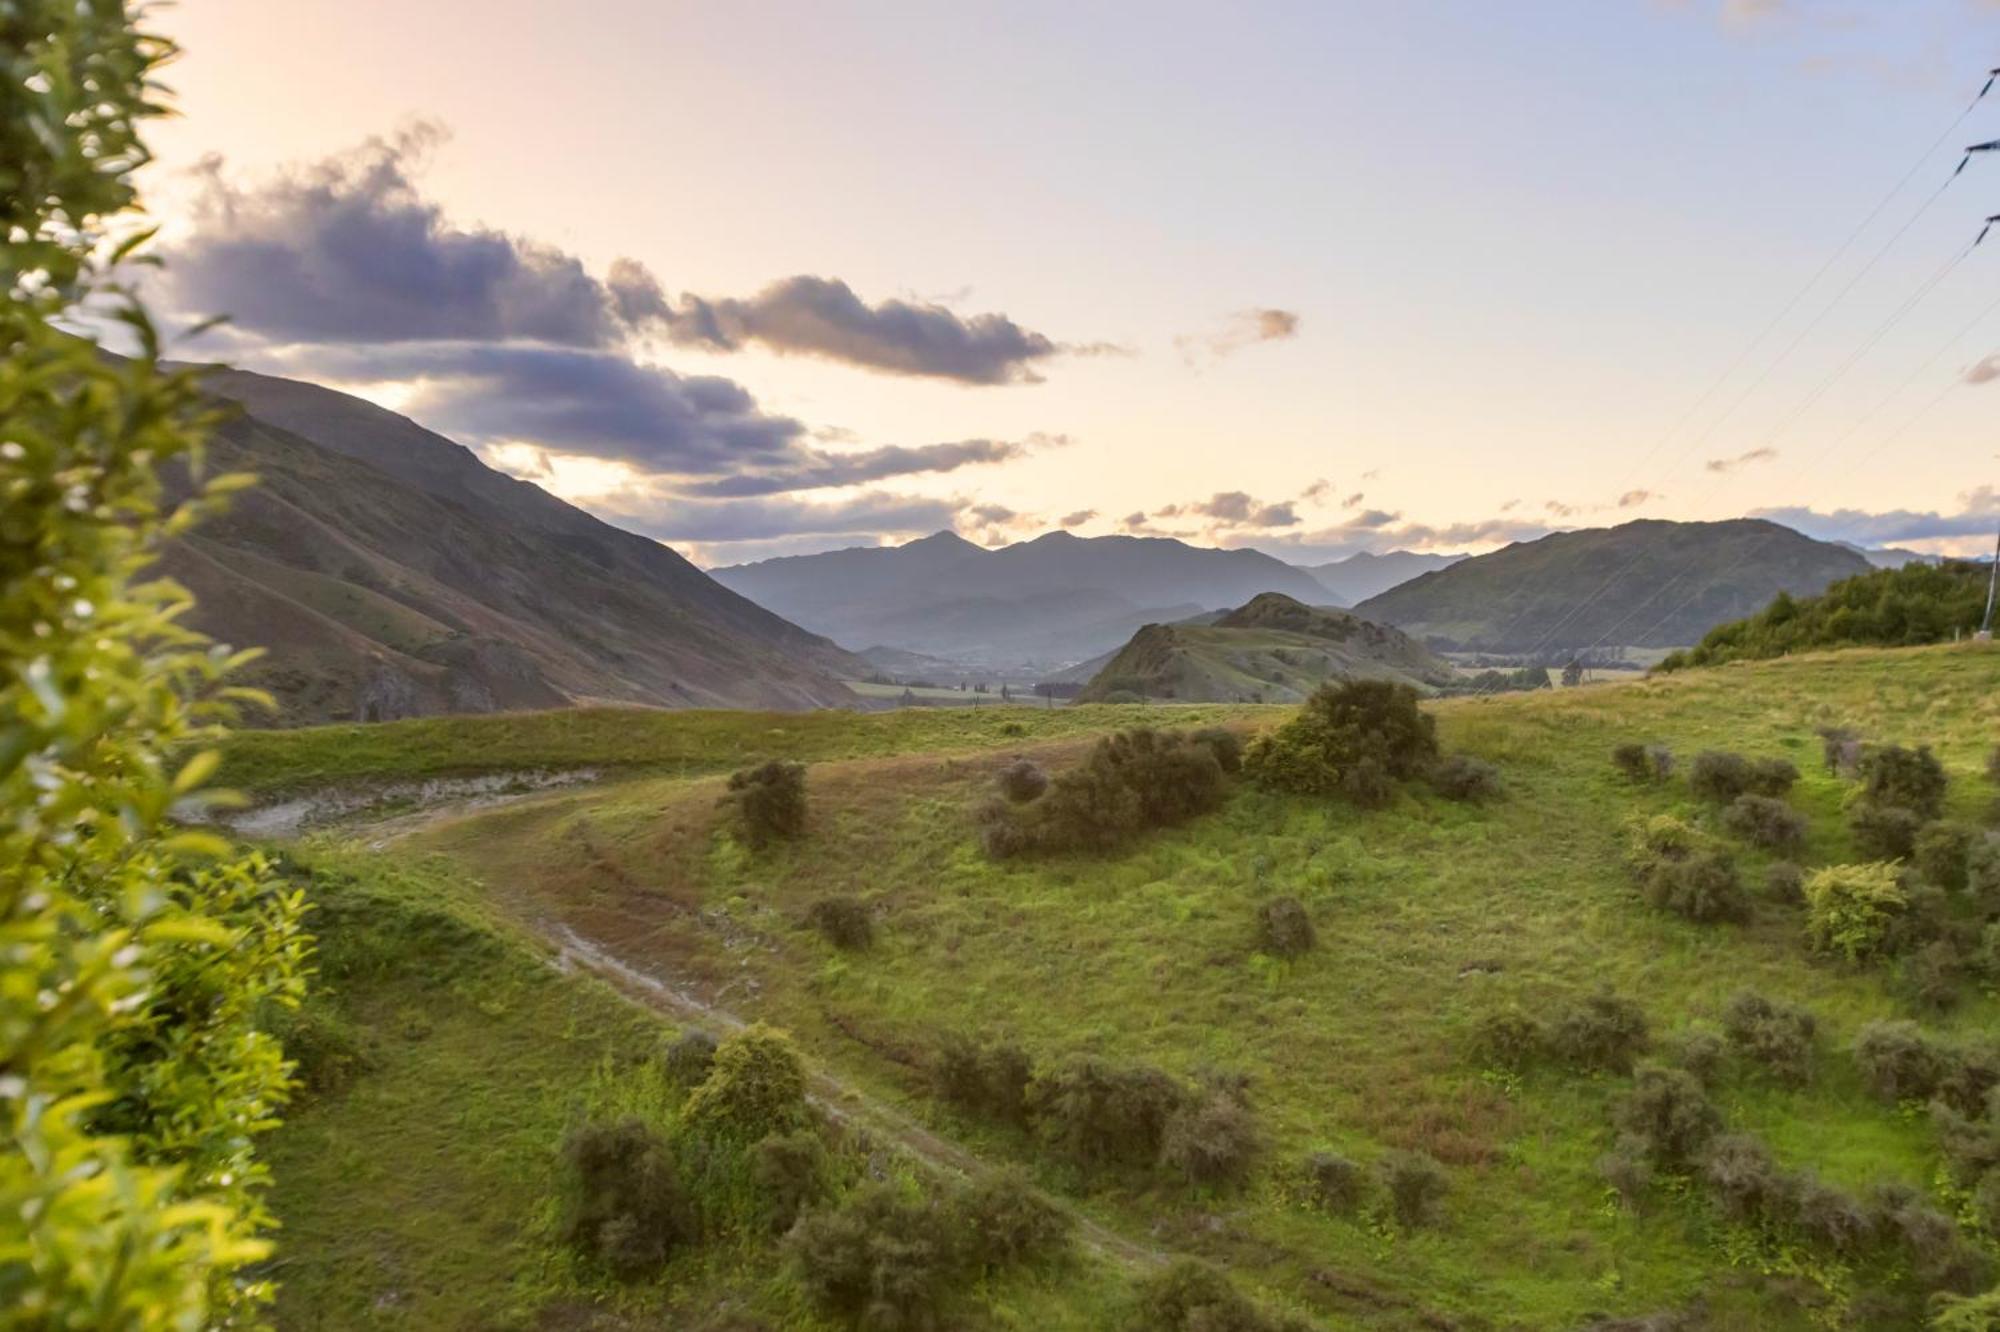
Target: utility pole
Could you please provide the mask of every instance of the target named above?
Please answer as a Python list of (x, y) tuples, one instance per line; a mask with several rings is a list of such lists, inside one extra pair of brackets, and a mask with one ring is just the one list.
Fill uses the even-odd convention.
[(1996, 588), (2000, 588), (2000, 536), (1996, 536), (1995, 558), (1989, 573), (1989, 591), (1981, 626), (1976, 636), (1976, 641), (1991, 641), (1991, 634), (1995, 605)]

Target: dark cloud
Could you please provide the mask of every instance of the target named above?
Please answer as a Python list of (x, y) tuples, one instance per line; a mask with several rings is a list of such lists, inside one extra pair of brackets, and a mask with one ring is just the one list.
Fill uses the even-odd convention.
[(1206, 518), (1216, 527), (1249, 527), (1264, 528), (1293, 526), (1299, 522), (1295, 501), (1269, 503), (1256, 499), (1244, 491), (1218, 492), (1206, 500), (1166, 506), (1153, 514), (1155, 518)]
[(745, 473), (683, 487), (684, 493), (711, 496), (748, 496), (820, 488), (839, 488), (901, 476), (954, 471), (963, 466), (1002, 462), (1025, 454), (1025, 445), (1012, 442), (977, 439), (924, 446), (886, 446), (858, 452), (838, 454), (812, 450), (794, 464), (769, 470)]
[(1260, 308), (1241, 311), (1233, 316), (1217, 331), (1203, 335), (1183, 335), (1175, 339), (1175, 345), (1190, 363), (1198, 363), (1201, 359), (1219, 360), (1258, 343), (1291, 339), (1297, 335), (1301, 319), (1296, 312), (1275, 308)]
[(2000, 525), (2000, 491), (1989, 485), (1958, 495), (1959, 507), (1955, 512), (1921, 511), (1902, 509), (1873, 512), (1849, 508), (1827, 511), (1795, 506), (1753, 510), (1750, 516), (1774, 521), (1821, 539), (1846, 541), (1869, 547), (1899, 542), (1977, 537), (1988, 539)]
[(1776, 449), (1768, 447), (1759, 447), (1733, 457), (1708, 459), (1705, 464), (1705, 469), (1712, 473), (1725, 474), (1749, 465), (1775, 460), (1780, 455)]
[(1098, 511), (1094, 509), (1081, 509), (1065, 515), (1061, 519), (1059, 525), (1065, 529), (1073, 528), (1085, 524), (1098, 516)]
[(965, 507), (960, 500), (913, 497), (873, 491), (826, 503), (811, 503), (787, 497), (696, 499), (670, 494), (613, 497), (595, 506), (602, 515), (620, 525), (669, 543), (724, 543), (798, 537), (928, 533), (952, 527)]

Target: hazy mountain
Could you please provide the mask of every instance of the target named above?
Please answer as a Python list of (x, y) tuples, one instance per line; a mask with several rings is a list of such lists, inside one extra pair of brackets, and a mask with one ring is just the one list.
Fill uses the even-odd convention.
[(1870, 567), (1860, 554), (1762, 519), (1703, 523), (1641, 520), (1610, 528), (1559, 533), (1467, 559), (1399, 585), (1354, 607), (1358, 615), (1396, 626), (1435, 645), (1496, 651), (1550, 653), (1601, 646), (1677, 646), (1695, 642), (1712, 626), (1759, 610), (1780, 590), (1806, 596)]
[(1844, 541), (1834, 543), (1859, 554), (1876, 568), (1897, 569), (1912, 563), (1935, 565), (1945, 562), (1941, 556), (1899, 548), (1871, 548)]
[(236, 371), (217, 371), (206, 379), (210, 391), (247, 409), (218, 430), (211, 451), (213, 467), (259, 473), (262, 484), (238, 496), (227, 514), (200, 527), (168, 553), (164, 567), (198, 594), (196, 626), (226, 642), (268, 649), (250, 675), (280, 698), (288, 722), (386, 718), (444, 712), (556, 706), (586, 700), (669, 706), (805, 707), (854, 703), (838, 676), (866, 673), (856, 658), (722, 587), (666, 546), (610, 526), (535, 487), (485, 467), (470, 451), (387, 410), (323, 387)]
[(1422, 574), (1444, 568), (1467, 557), (1456, 554), (1433, 554), (1405, 551), (1393, 551), (1380, 554), (1361, 552), (1340, 560), (1313, 566), (1300, 566), (1325, 588), (1335, 605), (1352, 606)]
[(1238, 605), (1261, 591), (1279, 591), (1311, 602), (1326, 595), (1312, 576), (1257, 551), (1199, 548), (1174, 539), (1119, 536), (1084, 538), (1058, 532), (999, 549), (985, 549), (947, 532), (895, 547), (854, 548), (817, 555), (786, 557), (711, 571), (718, 581), (785, 617), (847, 645), (899, 647), (1000, 669), (1064, 665), (1114, 648), (1145, 623), (1183, 618), (1208, 608)]
[(1254, 701), (1293, 702), (1303, 698), (1328, 679), (1376, 678), (1401, 680), (1424, 687), (1442, 686), (1453, 678), (1451, 668), (1406, 634), (1343, 611), (1315, 608), (1278, 593), (1266, 593), (1207, 624), (1154, 624), (1146, 626), (1096, 672), (1079, 696), (1080, 701), (1113, 701), (1126, 696), (1208, 702)]

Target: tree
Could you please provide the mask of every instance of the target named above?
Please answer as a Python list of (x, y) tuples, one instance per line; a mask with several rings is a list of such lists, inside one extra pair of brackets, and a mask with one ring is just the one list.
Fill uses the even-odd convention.
[[(281, 1049), (253, 1020), (260, 1007), (297, 1003), (307, 960), (300, 901), (257, 857), (238, 857), (218, 837), (171, 827), (169, 807), (198, 797), (217, 760), (200, 745), (247, 694), (220, 686), (235, 656), (177, 625), (191, 601), (182, 589), (141, 575), (163, 540), (194, 522), (244, 479), (203, 475), (201, 442), (207, 415), (192, 376), (161, 372), (158, 340), (142, 306), (113, 276), (144, 241), (130, 175), (147, 159), (139, 127), (162, 109), (151, 76), (173, 53), (170, 42), (140, 31), (121, 0), (17, 0), (0, 10), (0, 429), (0, 844), (0, 1121), (0, 1321), (10, 1326), (164, 1330), (251, 1323), (271, 1287), (244, 1270), (269, 1251), (254, 1134), (271, 1126), (289, 1085)], [(139, 354), (119, 363), (56, 325), (87, 300), (124, 324)], [(184, 468), (195, 496), (163, 512), (161, 468)]]
[(1579, 686), (1584, 681), (1584, 668), (1580, 659), (1572, 658), (1563, 668), (1561, 675), (1561, 683), (1565, 688)]

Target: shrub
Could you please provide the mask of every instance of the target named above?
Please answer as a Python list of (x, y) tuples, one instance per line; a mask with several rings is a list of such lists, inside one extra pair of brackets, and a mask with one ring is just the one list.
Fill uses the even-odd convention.
[(1498, 767), (1468, 754), (1453, 754), (1440, 760), (1429, 769), (1428, 782), (1438, 794), (1449, 800), (1475, 803), (1498, 797), (1501, 793)]
[(1971, 1297), (1939, 1296), (1929, 1325), (1930, 1332), (1993, 1332), (2000, 1327), (2000, 1288)]
[(805, 1210), (822, 1199), (826, 1192), (827, 1157), (818, 1136), (810, 1130), (797, 1130), (789, 1133), (768, 1135), (757, 1142), (750, 1153), (750, 1177), (756, 1193), (761, 1221), (771, 1233), (782, 1233), (790, 1229)]
[(1613, 1114), (1619, 1131), (1631, 1138), (1654, 1164), (1673, 1170), (1688, 1166), (1719, 1130), (1720, 1116), (1694, 1077), (1683, 1070), (1646, 1065), (1636, 1072), (1633, 1086), (1617, 1105)]
[(714, 1037), (704, 1031), (688, 1030), (667, 1046), (662, 1058), (664, 1068), (670, 1079), (684, 1087), (692, 1088), (702, 1083), (708, 1076), (713, 1064), (717, 1043)]
[(1940, 816), (1947, 780), (1943, 767), (1926, 745), (1912, 751), (1897, 744), (1870, 748), (1864, 752), (1858, 766), (1863, 798), (1868, 803), (1911, 810), (1927, 822)]
[(1958, 946), (1949, 939), (1941, 938), (1923, 944), (1903, 961), (1901, 981), (1911, 1000), (1920, 1007), (1936, 1013), (1946, 1012), (1958, 1005), (1968, 969), (1967, 963)]
[(1968, 886), (1969, 859), (1975, 842), (1983, 837), (1981, 831), (1960, 823), (1936, 821), (1922, 827), (1913, 842), (1913, 860), (1919, 871), (1933, 885), (1950, 892), (1964, 892)]
[(827, 941), (837, 948), (850, 950), (866, 948), (873, 940), (873, 921), (867, 907), (855, 898), (843, 896), (818, 899), (808, 910), (807, 920)]
[(1795, 1222), (1808, 1238), (1844, 1257), (1851, 1257), (1865, 1248), (1871, 1239), (1872, 1220), (1866, 1207), (1846, 1192), (1824, 1184), (1809, 1173), (1795, 1181)]
[(1225, 775), (1236, 775), (1243, 768), (1244, 742), (1236, 732), (1220, 727), (1210, 727), (1197, 730), (1189, 737), (1192, 743), (1208, 749)]
[(1921, 1201), (1896, 1195), (1893, 1201), (1877, 1201), (1878, 1228), (1901, 1244), (1909, 1259), (1911, 1268), (1920, 1284), (1929, 1289), (1969, 1289), (1979, 1278), (1985, 1265), (1983, 1256), (1969, 1246), (1962, 1237), (1955, 1220)]
[(1004, 799), (995, 798), (982, 802), (975, 810), (974, 820), (981, 851), (992, 860), (1003, 860), (1026, 854), (1035, 848), (1035, 834)]
[(1168, 1118), (1162, 1133), (1160, 1158), (1163, 1164), (1184, 1176), (1190, 1183), (1207, 1187), (1242, 1183), (1262, 1145), (1253, 1116), (1241, 1100), (1228, 1092), (1211, 1089), (1183, 1102)]
[(1438, 1219), (1442, 1203), (1449, 1190), (1449, 1180), (1437, 1160), (1422, 1152), (1395, 1151), (1383, 1156), (1378, 1167), (1394, 1219), (1403, 1227), (1413, 1229), (1429, 1224)]
[(1539, 1021), (1518, 1006), (1510, 1006), (1483, 1015), (1475, 1025), (1473, 1040), (1475, 1054), (1487, 1066), (1518, 1071), (1525, 1069), (1543, 1054), (1547, 1047), (1547, 1034)]
[(1271, 899), (1261, 904), (1257, 912), (1257, 945), (1260, 951), (1280, 958), (1295, 958), (1309, 951), (1315, 946), (1316, 936), (1311, 920), (1304, 907), (1296, 898), (1286, 896)]
[(1705, 751), (1696, 756), (1690, 768), (1689, 787), (1696, 796), (1718, 803), (1727, 803), (1752, 790), (1754, 779), (1753, 769), (1749, 760), (1738, 754), (1722, 751)]
[(998, 859), (1028, 851), (1109, 851), (1145, 829), (1177, 824), (1218, 807), (1225, 795), (1226, 778), (1211, 746), (1195, 743), (1186, 733), (1136, 728), (1101, 739), (1082, 763), (1054, 777), (1042, 798), (1015, 808), (1002, 801), (989, 801), (979, 812), (982, 845)]
[(1561, 1012), (1551, 1026), (1547, 1045), (1558, 1058), (1578, 1068), (1629, 1073), (1636, 1055), (1646, 1050), (1649, 1040), (1647, 1020), (1638, 1005), (1608, 991), (1601, 991)]
[(1358, 1163), (1344, 1156), (1329, 1152), (1317, 1152), (1306, 1158), (1305, 1174), (1316, 1203), (1329, 1212), (1340, 1215), (1350, 1214), (1358, 1208), (1366, 1195), (1368, 1182), (1366, 1173)]
[(774, 760), (736, 772), (729, 778), (727, 791), (719, 803), (732, 812), (744, 839), (751, 847), (762, 848), (775, 842), (799, 837), (805, 829), (807, 807), (804, 764)]
[(1884, 1100), (1897, 1102), (1926, 1099), (1935, 1092), (1944, 1073), (1946, 1061), (1941, 1051), (1927, 1041), (1915, 1023), (1904, 1021), (1875, 1021), (1864, 1025), (1858, 1033), (1852, 1052), (1863, 1080), (1873, 1093)]
[(1851, 775), (1857, 770), (1861, 752), (1859, 733), (1851, 728), (1832, 726), (1822, 726), (1816, 732), (1822, 742), (1822, 757), (1825, 770), (1829, 775)]
[(1614, 768), (1623, 776), (1636, 783), (1657, 780), (1646, 746), (1637, 742), (1623, 742), (1613, 747), (1611, 758)]
[(1724, 1012), (1724, 1034), (1731, 1048), (1741, 1057), (1761, 1067), (1782, 1085), (1801, 1087), (1810, 1079), (1816, 1020), (1810, 1012), (1798, 1007), (1773, 1001), (1755, 992), (1745, 991), (1734, 996)]
[(2000, 1085), (2000, 1049), (1989, 1042), (1965, 1048), (1941, 1051), (1941, 1070), (1935, 1094), (1942, 1101), (1963, 1113), (1975, 1117), (1987, 1115), (2000, 1125), (2000, 1106), (1991, 1099), (1995, 1087)]
[(1771, 756), (1753, 760), (1751, 766), (1749, 793), (1775, 799), (1783, 798), (1796, 783), (1800, 775), (1795, 765), (1783, 757)]
[(662, 1268), (675, 1247), (692, 1238), (690, 1215), (666, 1141), (634, 1117), (611, 1124), (590, 1124), (579, 1127), (564, 1142), (561, 1155), (564, 1172), (564, 1213), (560, 1228), (561, 1240), (622, 1279), (636, 1279)]
[(1770, 849), (1791, 850), (1803, 845), (1807, 826), (1804, 816), (1779, 799), (1758, 794), (1746, 794), (1737, 798), (1724, 812), (1723, 825), (1731, 833), (1758, 846)]
[(708, 1077), (690, 1094), (682, 1116), (687, 1125), (749, 1140), (802, 1127), (807, 1120), (805, 1069), (789, 1037), (759, 1022), (730, 1036), (718, 1045)]
[(1167, 1074), (1144, 1066), (1116, 1067), (1089, 1055), (1076, 1054), (1036, 1073), (1027, 1091), (1030, 1113), (1039, 1135), (1055, 1150), (1080, 1167), (1149, 1166), (1159, 1158), (1167, 1122), (1187, 1099), (1187, 1091)]
[(956, 1035), (943, 1041), (931, 1067), (933, 1085), (939, 1097), (964, 1112), (1020, 1126), (1027, 1122), (1027, 1093), (1033, 1066), (1027, 1054), (1017, 1046), (1003, 1043), (984, 1047)]
[(1700, 1030), (1688, 1030), (1679, 1034), (1673, 1041), (1672, 1050), (1675, 1065), (1688, 1072), (1705, 1087), (1712, 1086), (1721, 1068), (1726, 1048), (1723, 1040), (1711, 1032)]
[(1988, 915), (2000, 915), (2000, 832), (1988, 831), (1974, 841), (1968, 851), (1966, 891), (1978, 909)]
[(2000, 1122), (1985, 1122), (1967, 1117), (1942, 1100), (1931, 1103), (1930, 1110), (1941, 1148), (1961, 1184), (1974, 1184), (1989, 1171), (2000, 1165)]
[(1675, 759), (1670, 749), (1663, 745), (1654, 744), (1646, 747), (1646, 755), (1652, 769), (1652, 780), (1656, 783), (1664, 784), (1671, 777), (1675, 764)]
[(1623, 1205), (1635, 1211), (1652, 1184), (1654, 1171), (1637, 1144), (1625, 1143), (1615, 1150), (1600, 1157), (1597, 1163), (1598, 1172), (1618, 1195)]
[(1907, 902), (1893, 863), (1881, 863), (1827, 867), (1814, 872), (1805, 883), (1808, 941), (1816, 951), (1838, 954), (1853, 962), (1869, 956), (1881, 949)]
[(1634, 826), (1628, 858), (1643, 897), (1651, 905), (1674, 912), (1698, 923), (1743, 920), (1749, 915), (1749, 901), (1740, 884), (1733, 862), (1726, 854), (1708, 844), (1692, 827), (1670, 816), (1659, 815)]
[(1049, 778), (1040, 766), (1024, 758), (1017, 759), (1000, 769), (996, 781), (1001, 794), (1008, 801), (1015, 804), (1027, 803), (1041, 796), (1048, 788)]
[(1749, 1134), (1729, 1134), (1714, 1139), (1702, 1154), (1700, 1170), (1702, 1180), (1725, 1215), (1738, 1222), (1759, 1222), (1775, 1226), (1791, 1219), (1795, 1204), (1794, 1184), (1759, 1140)]
[(1417, 692), (1410, 686), (1382, 681), (1362, 680), (1323, 685), (1303, 704), (1298, 714), (1274, 731), (1258, 736), (1245, 753), (1245, 768), (1260, 784), (1279, 790), (1308, 795), (1341, 795), (1364, 807), (1379, 807), (1393, 794), (1393, 783), (1420, 775), (1438, 755), (1433, 719), (1419, 709)]
[(1914, 811), (1899, 807), (1878, 804), (1863, 800), (1850, 806), (1849, 820), (1856, 847), (1861, 854), (1880, 860), (1900, 860), (1912, 856), (1916, 838), (1923, 824), (1923, 818)]
[(866, 1182), (835, 1207), (806, 1214), (785, 1239), (788, 1256), (805, 1293), (821, 1311), (861, 1326), (881, 1328), (923, 1328), (935, 1325), (955, 1275), (950, 1220), (934, 1200), (913, 1198), (887, 1183)]
[(1061, 1251), (1068, 1243), (1071, 1225), (1069, 1216), (1035, 1189), (1024, 1170), (1014, 1165), (986, 1172), (959, 1191), (953, 1202), (966, 1256), (975, 1265), (989, 1272), (1033, 1261)]
[(1770, 901), (1783, 905), (1794, 906), (1802, 904), (1804, 900), (1803, 888), (1805, 872), (1797, 863), (1789, 861), (1776, 861), (1767, 867), (1765, 875), (1765, 895)]
[(1223, 1272), (1196, 1259), (1181, 1258), (1140, 1282), (1134, 1327), (1149, 1332), (1269, 1332), (1269, 1324), (1261, 1312), (1235, 1288)]

